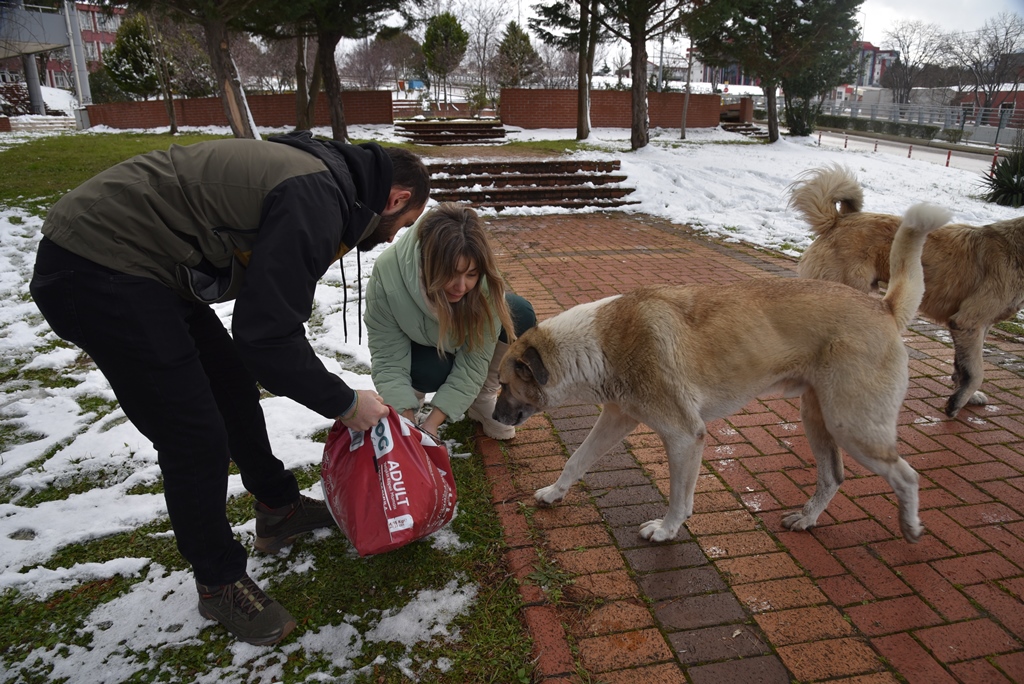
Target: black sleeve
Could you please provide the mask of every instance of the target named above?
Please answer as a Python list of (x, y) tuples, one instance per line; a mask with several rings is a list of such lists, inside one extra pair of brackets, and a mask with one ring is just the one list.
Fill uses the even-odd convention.
[(317, 283), (333, 262), (339, 247), (347, 204), (328, 174), (320, 173), (289, 179), (265, 198), (259, 234), (254, 242), (243, 285), (235, 302), (232, 324), (233, 336), (241, 357), (259, 383), (270, 393), (291, 398), (327, 418), (335, 418), (348, 409), (354, 398), (354, 391), (319, 361), (306, 336), (304, 325), (310, 317)]

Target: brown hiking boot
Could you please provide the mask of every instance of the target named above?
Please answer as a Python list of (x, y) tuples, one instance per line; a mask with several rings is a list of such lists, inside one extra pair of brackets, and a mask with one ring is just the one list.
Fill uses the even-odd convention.
[(232, 584), (209, 586), (196, 583), (199, 594), (199, 612), (205, 618), (217, 621), (240, 640), (250, 644), (263, 646), (277, 643), (286, 637), (296, 626), (296, 622), (286, 609), (268, 596), (248, 575)]
[(254, 503), (256, 522), (256, 537), (254, 545), (259, 551), (270, 554), (277, 554), (285, 546), (291, 543), (297, 535), (328, 527), (335, 527), (336, 523), (325, 502), (301, 495), (295, 503), (280, 508), (272, 509), (259, 502)]

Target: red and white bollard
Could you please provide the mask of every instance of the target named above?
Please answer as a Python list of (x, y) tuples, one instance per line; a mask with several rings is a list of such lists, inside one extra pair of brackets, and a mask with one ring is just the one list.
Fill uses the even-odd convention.
[(951, 156), (951, 151), (950, 149), (947, 153), (947, 157), (945, 165), (947, 167), (949, 167)]
[(994, 173), (998, 160), (999, 146), (997, 143), (995, 146), (990, 173), (990, 177), (994, 177)]
[(844, 149), (848, 148), (847, 147), (848, 139), (848, 134), (844, 133)]
[(819, 148), (821, 145), (821, 139), (822, 135), (821, 132), (819, 132), (818, 143)]
[(909, 145), (908, 150), (908, 158), (910, 158), (912, 153), (913, 145)]
[(873, 151), (877, 153), (878, 144), (877, 140), (874, 144), (874, 149)]

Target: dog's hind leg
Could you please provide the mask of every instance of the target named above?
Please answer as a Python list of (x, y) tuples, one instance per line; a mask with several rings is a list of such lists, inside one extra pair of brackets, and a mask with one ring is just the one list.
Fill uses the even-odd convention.
[(954, 371), (952, 378), (954, 385), (954, 392), (948, 399), (945, 411), (947, 415), (952, 418), (967, 404), (979, 405), (988, 404), (987, 396), (979, 390), (983, 380), (983, 345), (989, 326), (974, 326), (962, 327), (951, 319), (949, 326), (954, 346)]
[(581, 445), (568, 460), (556, 482), (535, 492), (535, 499), (540, 503), (551, 504), (561, 500), (572, 486), (581, 479), (597, 461), (613, 447), (620, 442), (638, 425), (639, 421), (625, 414), (614, 404), (606, 403), (594, 426)]
[(898, 454), (895, 437), (885, 438), (869, 428), (855, 433), (848, 429), (843, 436), (836, 435), (840, 445), (862, 465), (885, 479), (892, 488), (899, 502), (899, 519), (901, 532), (908, 542), (917, 543), (924, 529), (919, 518), (919, 477), (915, 470)]
[(817, 395), (813, 389), (809, 387), (801, 397), (801, 416), (807, 438), (816, 461), (817, 481), (815, 492), (800, 511), (795, 511), (785, 515), (782, 519), (783, 526), (791, 530), (805, 530), (816, 525), (817, 520), (837, 492), (844, 479), (842, 456), (836, 443), (826, 426)]

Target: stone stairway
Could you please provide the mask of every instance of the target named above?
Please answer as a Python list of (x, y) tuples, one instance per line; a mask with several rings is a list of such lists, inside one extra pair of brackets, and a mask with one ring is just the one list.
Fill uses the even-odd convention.
[(11, 117), (9, 121), (12, 132), (39, 132), (62, 131), (74, 131), (77, 127), (75, 117), (61, 116), (23, 115)]
[(397, 134), (407, 139), (410, 143), (424, 145), (472, 145), (491, 144), (504, 142), (506, 132), (500, 120), (452, 120), (400, 121), (394, 123)]
[(751, 123), (723, 122), (720, 125), (723, 130), (739, 133), (745, 136), (760, 139), (768, 139), (768, 131), (761, 127)]
[(467, 203), (471, 206), (492, 208), (499, 210), (511, 207), (535, 207), (548, 206), (568, 208), (609, 208), (639, 203), (626, 197), (635, 189), (619, 185), (628, 179), (625, 175), (613, 173), (621, 168), (619, 160), (609, 161), (551, 160), (523, 161), (495, 160), (491, 161), (457, 162), (450, 161), (428, 164), (431, 174), (432, 198), (440, 202), (450, 201)]

